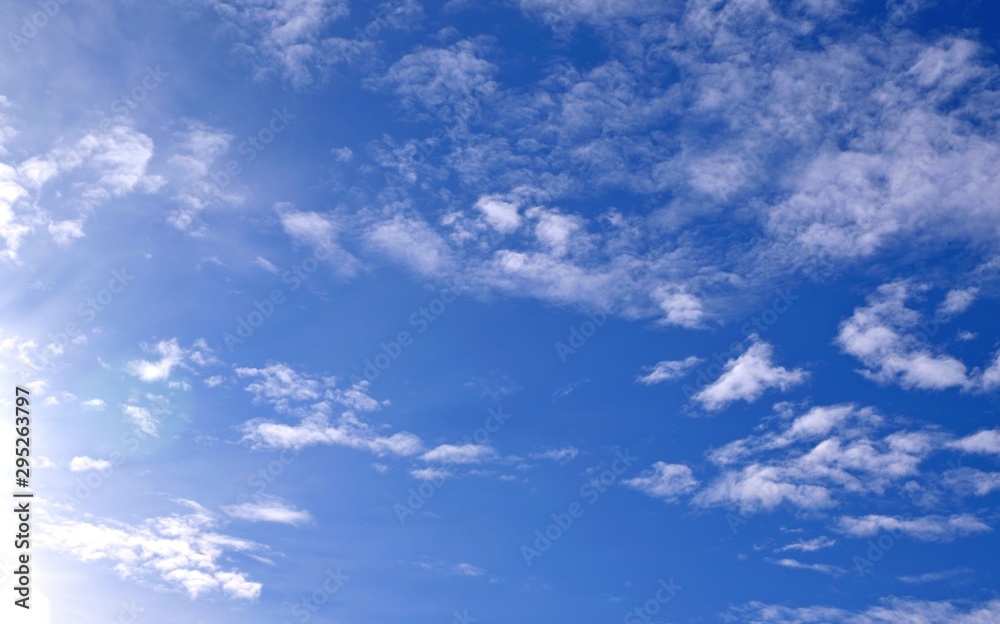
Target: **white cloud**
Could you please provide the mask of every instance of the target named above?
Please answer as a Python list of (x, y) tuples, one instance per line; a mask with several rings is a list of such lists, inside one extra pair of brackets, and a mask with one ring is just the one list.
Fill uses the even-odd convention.
[(445, 242), (433, 229), (420, 219), (397, 215), (392, 218), (375, 224), (367, 232), (368, 243), (377, 251), (405, 265), (418, 275), (430, 277), (439, 275), (450, 266), (450, 253)]
[(279, 272), (278, 268), (274, 264), (268, 260), (260, 256), (257, 256), (254, 261), (254, 264), (260, 267), (264, 270), (273, 274), (278, 274)]
[(237, 28), (241, 42), (234, 46), (234, 53), (249, 59), (255, 64), (257, 78), (263, 78), (276, 72), (296, 87), (311, 84), (324, 67), (325, 45), (333, 39), (323, 39), (324, 30), (332, 23), (349, 15), (348, 3), (344, 0), (213, 0), (211, 4), (223, 19)]
[[(521, 9), (561, 28), (587, 22), (612, 55), (585, 67), (568, 60), (546, 67), (531, 84), (506, 85), (490, 62), (492, 42), (481, 40), (421, 49), (399, 61), (373, 86), (395, 91), (398, 107), (448, 130), (421, 145), (431, 153), (393, 185), (393, 200), (411, 206), (426, 201), (425, 192), (451, 179), (462, 192), (445, 200), (444, 218), (432, 219), (434, 232), (451, 245), (452, 272), (491, 290), (595, 308), (613, 298), (622, 316), (659, 318), (671, 325), (698, 329), (738, 308), (763, 280), (807, 273), (834, 275), (856, 265), (853, 260), (910, 249), (923, 258), (941, 248), (920, 243), (958, 241), (988, 250), (995, 242), (999, 217), (986, 206), (1000, 191), (1000, 149), (987, 94), (995, 94), (995, 64), (965, 38), (915, 39), (896, 33), (868, 37), (856, 22), (831, 35), (830, 45), (806, 51), (800, 46), (804, 33), (852, 6), (850, 1), (802, 0), (792, 3), (743, 2), (726, 4), (522, 0)], [(614, 209), (600, 216), (579, 203), (624, 189), (655, 209), (626, 217)], [(508, 208), (493, 215), (512, 233), (501, 236), (474, 205), (485, 197), (519, 205), (520, 223)], [(525, 230), (534, 206), (555, 206), (544, 210), (567, 219), (537, 225), (534, 240)], [(738, 245), (736, 218), (761, 223), (761, 236)], [(660, 71), (682, 71), (684, 86), (651, 84), (645, 78)], [(775, 61), (764, 66), (744, 62), (759, 53)], [(606, 279), (629, 293), (609, 298)], [(391, 150), (416, 148), (403, 139)], [(670, 126), (669, 137), (647, 130)], [(572, 244), (587, 237), (585, 252)]]
[(702, 302), (698, 297), (688, 292), (684, 288), (670, 287), (657, 287), (652, 296), (664, 314), (661, 323), (668, 325), (674, 325), (689, 328), (696, 328), (701, 327), (705, 314)]
[(8, 165), (0, 163), (0, 236), (4, 239), (6, 248), (3, 252), (3, 257), (9, 260), (16, 259), (22, 238), (31, 231), (31, 227), (24, 222), (24, 218), (19, 215), (15, 207), (20, 200), (25, 198), (29, 195), (28, 191), (22, 184), (18, 171)]
[(228, 517), (251, 522), (264, 522), (286, 524), (296, 526), (312, 522), (312, 517), (307, 511), (298, 509), (273, 496), (260, 496), (249, 502), (235, 505), (223, 506), (223, 511)]
[(949, 516), (928, 516), (913, 518), (894, 517), (881, 515), (869, 515), (861, 517), (841, 517), (838, 522), (838, 529), (845, 534), (855, 537), (870, 537), (886, 532), (905, 535), (921, 541), (952, 541), (958, 537), (993, 531), (989, 526), (976, 517), (968, 514), (960, 514)]
[(894, 597), (883, 599), (880, 605), (869, 607), (860, 612), (825, 606), (792, 607), (754, 602), (730, 609), (723, 617), (725, 621), (749, 624), (884, 624), (893, 623), (932, 624), (982, 624), (1000, 618), (1000, 599), (982, 603), (957, 605), (950, 602), (934, 602)]
[(552, 460), (561, 463), (566, 463), (576, 458), (579, 454), (579, 449), (572, 447), (549, 449), (542, 452), (532, 454), (531, 457), (535, 459), (543, 459)]
[(451, 472), (443, 468), (426, 467), (428, 468), (417, 469), (413, 469), (410, 471), (410, 475), (417, 479), (424, 481), (442, 482), (446, 479), (452, 476)]
[(691, 470), (688, 466), (680, 464), (668, 464), (661, 461), (655, 463), (647, 470), (638, 476), (624, 481), (624, 484), (648, 495), (668, 502), (672, 502), (695, 489), (699, 482), (694, 478)]
[(248, 385), (245, 389), (253, 395), (255, 403), (266, 402), (274, 405), (276, 409), (283, 411), (288, 409), (291, 402), (315, 401), (321, 398), (323, 389), (328, 385), (332, 385), (332, 380), (318, 380), (310, 378), (297, 372), (285, 364), (275, 363), (262, 368), (241, 367), (234, 369), (238, 377), (260, 378)]
[(353, 410), (369, 412), (378, 410), (383, 405), (388, 405), (390, 400), (385, 400), (381, 403), (372, 397), (367, 393), (371, 382), (363, 380), (353, 384), (351, 387), (345, 390), (334, 388), (327, 389), (325, 394), (326, 398), (330, 399)]
[(452, 464), (476, 464), (496, 458), (496, 451), (489, 445), (469, 444), (460, 445), (443, 444), (423, 454), (420, 459), (429, 462)]
[(831, 547), (835, 545), (836, 541), (825, 536), (821, 536), (810, 540), (799, 540), (795, 542), (776, 549), (775, 552), (784, 552), (792, 550), (797, 550), (803, 552), (812, 552)]
[(44, 515), (38, 525), (41, 543), (71, 555), (84, 562), (109, 561), (121, 578), (156, 579), (166, 587), (186, 591), (192, 599), (215, 592), (239, 600), (256, 600), (260, 595), (262, 584), (248, 580), (243, 572), (222, 570), (221, 564), (230, 558), (230, 554), (261, 549), (259, 544), (213, 531), (219, 524), (219, 518), (192, 501), (177, 501), (191, 509), (191, 513), (152, 518), (136, 526), (107, 519), (99, 522), (75, 520)]
[[(91, 132), (67, 144), (61, 144), (45, 153), (11, 165), (0, 163), (0, 236), (6, 245), (0, 256), (9, 261), (18, 262), (18, 252), (24, 238), (38, 229), (47, 230), (56, 246), (65, 247), (85, 236), (84, 223), (95, 208), (111, 200), (133, 192), (152, 193), (165, 182), (158, 176), (147, 175), (146, 171), (153, 154), (153, 143), (150, 138), (125, 124), (109, 127), (106, 132)], [(6, 116), (0, 116), (0, 142), (11, 137)], [(47, 197), (53, 194), (58, 198), (58, 216)], [(0, 147), (0, 156), (8, 151)], [(19, 152), (29, 151), (20, 147)]]
[(645, 385), (652, 385), (680, 378), (691, 368), (703, 362), (704, 360), (695, 356), (690, 356), (682, 360), (670, 360), (658, 362), (655, 366), (651, 368), (648, 374), (638, 377), (637, 381)]
[(948, 292), (945, 299), (941, 304), (939, 309), (942, 314), (950, 316), (960, 314), (967, 310), (975, 300), (979, 292), (979, 288), (971, 287), (963, 289), (954, 289)]
[(475, 205), (476, 209), (482, 212), (487, 223), (499, 232), (507, 234), (515, 231), (520, 227), (521, 219), (516, 201), (512, 202), (501, 196), (488, 195), (479, 198)]
[(852, 316), (841, 323), (836, 342), (847, 353), (859, 359), (867, 368), (864, 374), (881, 383), (895, 382), (906, 388), (941, 389), (952, 387), (967, 388), (970, 384), (965, 365), (954, 357), (934, 353), (915, 336), (920, 318), (919, 314), (904, 305), (913, 290), (907, 282), (893, 282), (882, 286), (870, 297), (866, 306), (855, 309)]
[(540, 206), (536, 206), (526, 211), (526, 215), (535, 220), (534, 233), (537, 240), (543, 248), (556, 257), (561, 257), (571, 252), (582, 254), (586, 252), (591, 245), (591, 238), (586, 231), (586, 221), (579, 215), (557, 211)]
[(71, 402), (77, 399), (75, 394), (65, 391), (61, 391), (56, 394), (46, 397), (43, 404), (47, 406), (57, 406), (65, 402)]
[(349, 162), (354, 158), (354, 154), (350, 147), (343, 147), (341, 148), (332, 148), (331, 153), (334, 157), (335, 161), (343, 163)]
[(1000, 350), (994, 357), (993, 362), (983, 371), (978, 381), (982, 390), (991, 391), (1000, 388)]
[(486, 572), (483, 569), (468, 563), (459, 563), (452, 567), (452, 571), (459, 575), (476, 577), (481, 576)]
[(788, 558), (783, 558), (778, 560), (766, 560), (770, 563), (784, 567), (795, 569), (801, 569), (814, 571), (833, 576), (839, 576), (847, 572), (846, 570), (838, 566), (817, 563), (811, 564), (804, 563), (794, 559)]
[[(266, 402), (272, 405), (279, 411), (289, 411), (294, 403), (302, 403), (322, 400), (328, 400), (358, 411), (374, 411), (389, 403), (388, 399), (381, 403), (367, 394), (370, 382), (363, 380), (354, 384), (345, 390), (336, 387), (337, 379), (330, 377), (315, 378), (297, 372), (286, 364), (280, 363), (272, 363), (263, 368), (244, 367), (234, 369), (238, 377), (257, 379), (245, 387), (254, 397), (254, 403)], [(223, 382), (221, 376), (215, 384)]]
[(50, 222), (47, 228), (55, 243), (60, 247), (67, 247), (75, 240), (85, 236), (83, 228), (83, 218), (73, 220), (68, 220), (57, 222)]
[(76, 141), (72, 146), (54, 148), (46, 156), (32, 158), (21, 164), (20, 170), (30, 186), (39, 189), (59, 177), (78, 170), (96, 176), (97, 180), (84, 179), (80, 185), (78, 199), (82, 208), (91, 208), (111, 199), (133, 191), (152, 192), (164, 183), (160, 177), (146, 175), (147, 166), (153, 154), (153, 141), (147, 136), (125, 125), (117, 125), (102, 133), (90, 133)]
[(986, 472), (981, 470), (965, 467), (961, 467), (944, 472), (941, 476), (941, 481), (951, 490), (960, 496), (972, 495), (982, 497), (1000, 489), (1000, 472)]
[(718, 379), (695, 394), (692, 398), (708, 410), (714, 411), (719, 410), (736, 401), (752, 402), (759, 398), (766, 389), (775, 388), (785, 391), (804, 382), (809, 374), (801, 369), (788, 370), (772, 363), (773, 347), (752, 335), (750, 339), (751, 343), (747, 350), (737, 358), (726, 363), (722, 374)]
[(133, 405), (124, 405), (123, 410), (128, 420), (136, 431), (144, 435), (157, 437), (158, 433), (159, 422), (148, 409)]
[(883, 496), (889, 487), (902, 487), (904, 482), (916, 483), (927, 478), (920, 471), (921, 463), (933, 453), (944, 448), (949, 435), (933, 429), (909, 430), (890, 426), (883, 417), (870, 408), (842, 405), (813, 407), (799, 416), (790, 404), (779, 404), (777, 416), (765, 420), (756, 433), (708, 452), (708, 459), (720, 468), (720, 474), (694, 496), (695, 503), (702, 506), (736, 506), (747, 512), (774, 509), (782, 503), (805, 509), (824, 509), (838, 504), (847, 497)]
[(108, 472), (112, 467), (111, 461), (101, 459), (96, 459), (86, 456), (76, 456), (71, 461), (68, 468), (73, 472), (82, 472), (90, 470), (94, 470), (100, 472)]
[(484, 40), (462, 40), (446, 48), (420, 48), (414, 52), (406, 55), (389, 68), (379, 82), (393, 87), (396, 93), (412, 107), (418, 104), (420, 110), (425, 111), (443, 120), (467, 120), (486, 101), (498, 87), (491, 77), (499, 70), (495, 65), (484, 59), (486, 44)]
[(934, 45), (923, 50), (916, 61), (908, 71), (922, 87), (937, 86), (949, 90), (962, 85), (982, 72), (982, 68), (972, 61), (980, 51), (978, 44), (970, 40), (953, 37), (944, 37)]
[(950, 446), (954, 447), (967, 453), (980, 454), (989, 454), (1000, 455), (1000, 430), (995, 429), (991, 430), (984, 430), (952, 442)]
[(211, 204), (238, 205), (245, 198), (227, 185), (222, 187), (209, 176), (212, 170), (224, 167), (215, 163), (227, 152), (235, 136), (225, 130), (214, 128), (196, 120), (187, 120), (185, 129), (174, 134), (177, 145), (176, 151), (166, 160), (174, 173), (175, 192), (173, 198), (179, 205), (168, 217), (168, 223), (181, 230), (201, 231), (195, 226), (199, 213)]
[(645, 2), (641, 0), (518, 0), (518, 4), (525, 12), (538, 15), (549, 24), (562, 28), (572, 25), (581, 20), (600, 26), (606, 26), (613, 20), (620, 18), (640, 18), (671, 10), (674, 3), (670, 1), (658, 2)]
[(735, 504), (744, 512), (753, 512), (773, 509), (784, 502), (805, 509), (820, 509), (832, 506), (832, 493), (826, 486), (807, 483), (796, 483), (796, 479), (780, 466), (765, 466), (757, 464), (752, 464), (740, 470), (731, 470), (726, 472), (698, 494), (695, 499), (698, 504), (705, 506)]
[(897, 577), (900, 581), (910, 584), (937, 583), (960, 575), (972, 573), (972, 570), (967, 568), (958, 568), (939, 572), (933, 572), (916, 575), (908, 575)]
[(262, 368), (235, 368), (236, 376), (255, 378), (245, 389), (254, 396), (254, 403), (270, 403), (277, 411), (297, 414), (302, 418), (298, 424), (286, 424), (260, 418), (242, 424), (243, 440), (258, 448), (300, 448), (320, 444), (336, 445), (369, 451), (379, 455), (413, 456), (424, 450), (420, 439), (412, 433), (402, 432), (387, 436), (378, 432), (378, 428), (363, 422), (351, 411), (343, 412), (332, 424), (333, 404), (340, 404), (357, 410), (372, 411), (389, 402), (380, 403), (367, 394), (368, 382), (362, 381), (343, 391), (336, 387), (336, 379), (331, 377), (315, 378), (297, 372), (285, 364), (274, 363)]
[(277, 204), (276, 209), (285, 233), (297, 243), (311, 249), (316, 258), (327, 262), (338, 277), (347, 278), (356, 275), (361, 267), (359, 260), (343, 249), (338, 242), (341, 226), (332, 217), (313, 212), (298, 211), (288, 204)]
[(160, 355), (160, 359), (155, 361), (139, 360), (129, 362), (125, 368), (126, 372), (145, 382), (162, 381), (168, 379), (173, 368), (178, 366), (184, 361), (185, 351), (180, 347), (176, 338), (161, 341), (151, 347), (143, 345), (144, 349)]
[(101, 399), (95, 399), (97, 398), (84, 401), (81, 403), (82, 407), (86, 410), (98, 411), (102, 411), (106, 408), (106, 403)]
[(390, 455), (403, 456), (414, 456), (424, 449), (419, 437), (409, 432), (400, 432), (388, 436), (380, 434), (372, 426), (360, 421), (351, 411), (343, 414), (331, 425), (327, 413), (329, 409), (325, 403), (315, 405), (315, 410), (297, 424), (292, 425), (259, 419), (249, 421), (242, 426), (244, 440), (256, 448), (287, 448), (298, 449), (319, 444), (343, 446), (371, 452), (378, 456)]

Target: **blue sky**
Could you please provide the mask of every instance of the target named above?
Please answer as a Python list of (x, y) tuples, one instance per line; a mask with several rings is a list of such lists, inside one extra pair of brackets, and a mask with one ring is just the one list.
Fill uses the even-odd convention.
[(767, 0), (528, 0), (373, 3), (342, 0), (172, 0), (162, 3), (55, 1), (5, 3), (0, 82), (0, 363), (11, 409), (15, 384), (32, 389), (33, 608), (16, 622), (464, 623), (519, 622), (1000, 622), (998, 544), (1000, 343), (995, 324), (1000, 268), (1000, 169), (998, 23), (989, 3), (938, 1)]

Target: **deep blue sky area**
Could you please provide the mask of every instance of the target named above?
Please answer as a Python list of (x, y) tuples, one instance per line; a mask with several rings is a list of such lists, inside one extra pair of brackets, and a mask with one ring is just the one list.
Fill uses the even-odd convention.
[[(1, 428), (4, 448), (15, 449), (15, 392), (30, 393), (31, 544), (17, 548), (12, 514), (2, 520), (4, 623), (469, 624), (559, 622), (825, 624), (1000, 622), (997, 566), (1000, 481), (1000, 338), (996, 330), (1000, 267), (999, 17), (990, 2), (826, 0), (504, 0), (500, 1), (184, 0), (149, 2), (7, 2), (0, 51), (0, 362), (9, 421)], [(18, 606), (13, 561), (30, 553), (30, 610)]]

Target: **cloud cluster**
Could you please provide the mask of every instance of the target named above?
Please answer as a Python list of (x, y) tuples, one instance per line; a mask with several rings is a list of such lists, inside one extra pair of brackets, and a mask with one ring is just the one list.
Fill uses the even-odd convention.
[(188, 513), (153, 518), (139, 524), (130, 524), (109, 520), (102, 521), (80, 520), (46, 516), (39, 523), (40, 542), (85, 562), (96, 561), (111, 563), (120, 577), (137, 579), (158, 586), (185, 591), (192, 599), (217, 593), (233, 599), (256, 600), (261, 594), (261, 584), (248, 579), (244, 573), (235, 569), (223, 567), (222, 562), (232, 554), (262, 549), (260, 544), (216, 532), (221, 518), (192, 501), (180, 500), (180, 504), (188, 508)]
[(915, 600), (911, 598), (887, 598), (879, 605), (859, 611), (823, 606), (791, 607), (753, 602), (732, 609), (723, 615), (724, 621), (745, 624), (886, 624), (898, 622), (911, 622), (923, 624), (976, 624), (993, 621), (1000, 617), (1000, 599), (971, 605), (958, 604), (946, 601), (936, 602)]
[[(928, 510), (943, 510), (969, 496), (982, 497), (1000, 488), (1000, 474), (967, 467), (952, 467), (940, 472), (924, 469), (923, 462), (936, 453), (952, 452), (994, 455), (1000, 453), (997, 432), (989, 429), (960, 438), (934, 427), (911, 427), (883, 416), (873, 409), (850, 404), (811, 407), (801, 413), (791, 404), (778, 404), (775, 416), (765, 420), (755, 433), (707, 452), (707, 461), (716, 468), (716, 475), (698, 479), (688, 465), (659, 462), (626, 485), (669, 503), (688, 496), (693, 506), (732, 508), (745, 515), (774, 510), (782, 506), (816, 513), (825, 518), (842, 506), (884, 500), (892, 490), (898, 507), (911, 515), (890, 516), (875, 514), (858, 517), (841, 514), (830, 528), (850, 537), (866, 537), (890, 530), (922, 539), (944, 541), (992, 530), (984, 519), (968, 513), (928, 514)], [(788, 545), (775, 551), (797, 550), (808, 552), (833, 545), (826, 537)]]
[(141, 345), (144, 350), (158, 356), (157, 360), (134, 360), (127, 363), (124, 370), (129, 374), (144, 382), (157, 382), (169, 380), (172, 370), (179, 368), (191, 371), (197, 370), (191, 364), (201, 368), (221, 363), (204, 339), (197, 339), (190, 348), (181, 347), (177, 338), (165, 339), (151, 345), (145, 344)]
[[(969, 372), (965, 364), (953, 356), (938, 351), (929, 342), (930, 335), (936, 334), (937, 322), (925, 321), (919, 313), (905, 305), (916, 293), (927, 289), (904, 281), (897, 281), (881, 285), (865, 304), (855, 309), (851, 317), (841, 323), (836, 342), (843, 351), (855, 357), (865, 365), (863, 372), (866, 376), (881, 383), (895, 383), (905, 388), (940, 390), (950, 388), (969, 390), (990, 390), (997, 386), (995, 379), (1000, 368), (1000, 356), (984, 371)], [(965, 293), (957, 298), (955, 292), (969, 292), (952, 290), (941, 305), (951, 315), (968, 306)]]

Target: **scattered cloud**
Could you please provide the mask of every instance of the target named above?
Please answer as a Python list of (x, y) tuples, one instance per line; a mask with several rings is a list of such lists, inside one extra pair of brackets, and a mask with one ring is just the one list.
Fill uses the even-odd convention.
[(846, 570), (838, 566), (815, 563), (810, 564), (801, 562), (797, 560), (789, 558), (784, 558), (775, 560), (771, 559), (765, 559), (770, 563), (784, 567), (794, 569), (799, 569), (815, 571), (832, 576), (839, 576), (845, 574)]
[(168, 379), (172, 370), (183, 362), (185, 353), (179, 345), (178, 340), (174, 339), (161, 341), (150, 347), (144, 345), (144, 349), (157, 354), (161, 357), (156, 361), (140, 360), (129, 362), (126, 366), (125, 371), (145, 382), (162, 381)]
[(97, 398), (84, 401), (81, 404), (84, 409), (90, 411), (103, 411), (106, 407), (106, 403), (101, 399), (95, 399)]
[(991, 430), (984, 430), (957, 440), (950, 444), (951, 446), (967, 453), (975, 454), (1000, 455), (1000, 429), (993, 429)]
[(680, 464), (668, 464), (664, 462), (656, 462), (652, 467), (638, 476), (624, 481), (625, 485), (653, 497), (669, 502), (673, 502), (681, 496), (689, 493), (695, 489), (699, 482), (694, 478), (691, 470), (688, 466)]
[(785, 391), (804, 382), (809, 374), (801, 369), (788, 370), (773, 363), (773, 346), (752, 335), (749, 339), (751, 343), (744, 353), (738, 357), (727, 362), (719, 378), (691, 397), (709, 411), (718, 411), (737, 401), (754, 402), (768, 389), (774, 388)]
[(306, 511), (298, 509), (273, 496), (257, 496), (252, 501), (235, 505), (223, 506), (223, 512), (230, 518), (252, 522), (264, 522), (286, 524), (296, 526), (310, 523), (314, 518)]
[(537, 459), (542, 459), (555, 461), (560, 464), (569, 462), (576, 458), (579, 454), (579, 450), (575, 447), (552, 448), (542, 452), (532, 454), (530, 458)]
[(497, 457), (496, 451), (488, 445), (470, 444), (457, 445), (443, 444), (421, 455), (423, 461), (448, 464), (477, 464)]
[(111, 461), (101, 459), (96, 459), (86, 456), (76, 456), (71, 461), (68, 468), (73, 472), (82, 472), (92, 470), (100, 472), (108, 472), (112, 467)]
[(669, 360), (659, 362), (649, 370), (650, 372), (645, 375), (638, 377), (637, 381), (645, 385), (653, 385), (667, 381), (671, 381), (680, 378), (689, 370), (693, 367), (703, 362), (704, 360), (695, 356), (690, 356), (682, 360)]
[(148, 409), (139, 406), (131, 405), (124, 405), (123, 411), (127, 419), (136, 431), (147, 436), (158, 436), (158, 430), (160, 422)]
[(910, 622), (924, 624), (976, 624), (993, 620), (1000, 616), (1000, 600), (971, 604), (954, 604), (946, 601), (936, 602), (894, 597), (883, 599), (879, 605), (869, 607), (861, 611), (852, 611), (839, 608), (824, 606), (792, 607), (753, 602), (731, 609), (722, 616), (724, 621), (748, 624), (870, 624), (886, 622)]
[(960, 314), (967, 310), (975, 300), (979, 293), (979, 289), (974, 287), (962, 289), (954, 289), (948, 292), (945, 299), (941, 304), (939, 309), (942, 314), (950, 316)]
[(825, 536), (821, 536), (810, 540), (799, 540), (795, 542), (776, 549), (775, 552), (784, 552), (792, 550), (797, 550), (803, 552), (812, 552), (831, 547), (835, 545), (836, 541)]
[(952, 541), (956, 538), (978, 533), (991, 532), (991, 528), (977, 517), (967, 514), (961, 514), (949, 516), (928, 516), (912, 518), (893, 517), (873, 514), (861, 517), (841, 517), (838, 522), (838, 529), (845, 534), (854, 537), (870, 537), (886, 532), (905, 535), (921, 541)]
[[(836, 342), (843, 351), (859, 359), (866, 367), (861, 373), (880, 383), (896, 383), (905, 388), (940, 390), (949, 388), (990, 390), (997, 386), (996, 379), (1000, 379), (996, 362), (978, 376), (970, 373), (964, 363), (952, 356), (935, 351), (928, 341), (928, 332), (923, 329), (930, 326), (917, 311), (906, 307), (906, 302), (916, 293), (926, 289), (905, 281), (898, 281), (882, 285), (868, 300), (867, 305), (855, 309), (853, 315), (841, 323)], [(972, 299), (969, 290), (951, 291), (942, 308), (949, 314), (959, 313)], [(930, 334), (935, 334), (939, 323), (936, 319)]]
[(932, 572), (916, 575), (908, 575), (897, 577), (902, 582), (909, 584), (938, 583), (958, 576), (971, 574), (973, 570), (966, 568), (957, 568), (954, 569), (936, 572)]

